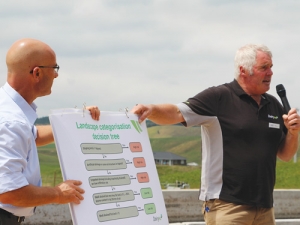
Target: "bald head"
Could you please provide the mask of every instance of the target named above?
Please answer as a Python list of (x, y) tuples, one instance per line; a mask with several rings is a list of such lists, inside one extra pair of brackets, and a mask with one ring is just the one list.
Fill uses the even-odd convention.
[[(8, 51), (6, 57), (7, 71), (7, 81), (13, 89), (14, 88), (29, 104), (36, 98), (42, 96), (47, 95), (51, 93), (51, 88), (53, 80), (58, 75), (51, 66), (56, 66), (56, 56), (53, 50), (46, 44), (38, 40), (25, 38), (17, 41), (12, 45)], [(39, 66), (50, 66), (50, 68), (41, 69)]]
[(44, 65), (49, 59), (55, 57), (54, 51), (46, 44), (38, 40), (32, 39), (22, 39), (15, 42), (11, 47), (7, 53), (6, 57), (6, 61), (8, 72), (8, 78), (11, 76), (23, 76), (24, 74), (28, 74), (30, 70), (31, 70), (35, 67), (40, 65)]

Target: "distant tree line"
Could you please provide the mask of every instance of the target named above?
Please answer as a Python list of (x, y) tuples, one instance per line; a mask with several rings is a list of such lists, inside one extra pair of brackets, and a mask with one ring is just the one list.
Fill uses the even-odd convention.
[[(146, 120), (146, 125), (148, 128), (151, 127), (156, 126), (160, 126), (160, 125), (153, 122), (149, 120)], [(180, 123), (176, 124), (174, 125), (182, 126), (184, 126)]]
[[(35, 125), (48, 125), (50, 124), (49, 117), (40, 117), (42, 118), (38, 118), (35, 123)], [(149, 120), (146, 120), (146, 125), (148, 128), (151, 127), (155, 126), (159, 126), (159, 125)], [(181, 124), (175, 124), (181, 126), (183, 125)]]
[(50, 124), (49, 117), (40, 117), (42, 118), (38, 118), (35, 122), (35, 125), (49, 125)]

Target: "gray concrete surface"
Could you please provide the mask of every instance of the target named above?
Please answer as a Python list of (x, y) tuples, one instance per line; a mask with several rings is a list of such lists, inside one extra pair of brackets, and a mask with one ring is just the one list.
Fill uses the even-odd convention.
[[(164, 199), (167, 210), (169, 221), (173, 223), (178, 222), (182, 222), (189, 221), (189, 222), (204, 221), (203, 216), (201, 212), (202, 202), (198, 200), (199, 190), (194, 189), (190, 189), (178, 190), (174, 189), (176, 190), (164, 191), (163, 192)], [(274, 203), (275, 219), (300, 219), (300, 190), (281, 190), (279, 189), (274, 191)]]
[[(300, 225), (300, 219), (277, 219), (276, 221), (276, 225)], [(169, 225), (205, 225), (205, 222), (185, 222), (183, 223), (172, 223)]]
[[(193, 189), (185, 189), (181, 190), (163, 190), (163, 195), (170, 224), (175, 225), (204, 225), (203, 218), (201, 211), (202, 202), (198, 200), (199, 190)], [(275, 211), (276, 225), (300, 225), (300, 190), (274, 190), (274, 207)], [(23, 224), (28, 225), (73, 225), (71, 218), (69, 207), (68, 205), (57, 205), (53, 204), (39, 207), (37, 207), (35, 215), (27, 218)]]

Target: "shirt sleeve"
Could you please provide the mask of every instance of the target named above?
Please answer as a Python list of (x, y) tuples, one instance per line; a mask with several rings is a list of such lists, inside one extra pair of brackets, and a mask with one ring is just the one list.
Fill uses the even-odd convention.
[(0, 178), (1, 182), (0, 187), (0, 193), (3, 193), (17, 189), (22, 187), (28, 185), (28, 181), (24, 175), (23, 172), (27, 165), (28, 155), (31, 146), (31, 138), (32, 132), (30, 128), (25, 124), (19, 121), (7, 121), (0, 124), (0, 128), (1, 132), (0, 139)]
[(218, 104), (220, 97), (216, 87), (211, 87), (199, 93), (193, 97), (188, 99), (184, 104), (185, 104), (190, 107), (192, 111), (199, 115), (208, 116), (217, 116)]
[(185, 121), (183, 125), (188, 127), (193, 126), (200, 125), (211, 124), (212, 120), (216, 120), (216, 119), (218, 112), (219, 92), (218, 92), (216, 87), (211, 87), (199, 93), (193, 97), (182, 103), (177, 104), (177, 106), (181, 112), (183, 116)]

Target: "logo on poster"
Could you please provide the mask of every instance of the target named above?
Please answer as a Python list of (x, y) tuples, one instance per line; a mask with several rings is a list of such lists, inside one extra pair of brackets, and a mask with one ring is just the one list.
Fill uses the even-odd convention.
[(160, 222), (158, 221), (162, 220), (162, 214), (158, 217), (153, 216), (153, 221), (155, 221)]
[(130, 120), (135, 129), (139, 134), (140, 132), (141, 134), (142, 130), (138, 121), (132, 120)]

